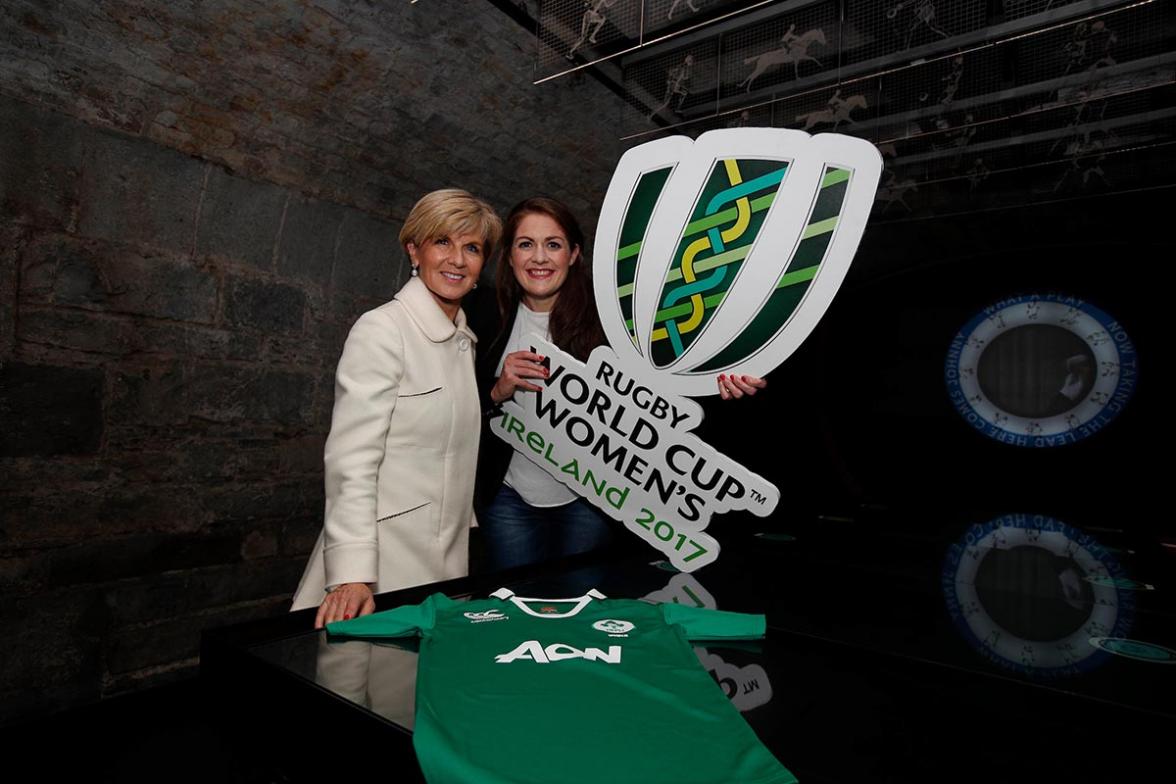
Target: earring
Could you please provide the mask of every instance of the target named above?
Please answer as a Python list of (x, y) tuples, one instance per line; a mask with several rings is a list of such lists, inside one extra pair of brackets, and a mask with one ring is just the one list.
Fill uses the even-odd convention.
[(473, 284), (472, 289), (476, 289), (478, 288), (478, 284), (476, 280)]
[(417, 277), (419, 274), (419, 266), (412, 266), (410, 273), (410, 277)]

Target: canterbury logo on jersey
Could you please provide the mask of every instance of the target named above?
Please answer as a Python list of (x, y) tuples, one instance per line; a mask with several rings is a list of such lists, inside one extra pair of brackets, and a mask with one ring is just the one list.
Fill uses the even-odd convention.
[(499, 610), (495, 609), (479, 612), (465, 612), (463, 615), (473, 623), (502, 620), (506, 620), (507, 616), (503, 615)]
[(538, 640), (530, 640), (521, 644), (508, 653), (495, 655), (496, 663), (510, 663), (516, 661), (533, 661), (537, 663), (549, 663), (569, 659), (584, 659), (590, 661), (600, 661), (610, 664), (621, 664), (622, 647), (618, 645), (609, 646), (607, 652), (599, 648), (589, 647), (582, 650), (563, 643), (556, 643), (544, 646)]

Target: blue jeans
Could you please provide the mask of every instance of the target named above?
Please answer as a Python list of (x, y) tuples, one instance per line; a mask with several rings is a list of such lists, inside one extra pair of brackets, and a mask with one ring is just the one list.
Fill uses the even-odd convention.
[(579, 499), (559, 507), (535, 507), (527, 504), (513, 488), (503, 484), (494, 499), (478, 518), (486, 546), (490, 569), (495, 571), (596, 549), (609, 544), (614, 536), (608, 520), (585, 500)]

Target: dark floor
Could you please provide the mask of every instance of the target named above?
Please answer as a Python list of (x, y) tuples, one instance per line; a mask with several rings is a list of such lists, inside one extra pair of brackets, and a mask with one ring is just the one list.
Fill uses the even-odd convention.
[[(634, 560), (632, 550), (560, 573), (509, 575), (503, 582), (533, 595), (572, 595), (593, 584), (611, 595), (687, 600), (767, 614), (770, 632), (761, 649), (707, 649), (732, 668), (759, 668), (771, 682), (770, 700), (745, 707), (744, 716), (763, 740), (805, 782), (895, 781), (1015, 782), (1167, 780), (1149, 772), (1163, 761), (1176, 724), (1176, 668), (1161, 661), (1109, 655), (1083, 646), (1093, 631), (1176, 649), (1176, 606), (1166, 590), (1176, 555), (1161, 539), (1107, 529), (1093, 534), (1057, 521), (1010, 517), (942, 520), (940, 526), (863, 509), (854, 515), (818, 517), (724, 536), (721, 561), (692, 575), (678, 574), (643, 552)], [(327, 769), (352, 778), (371, 773), (393, 782), (408, 774), (395, 759), (380, 759), (379, 749), (355, 748), (324, 726), (321, 742), (285, 743), (252, 699), (247, 689), (213, 698), (207, 683), (194, 679), (123, 697), (0, 734), (9, 761), (26, 758), (47, 778), (101, 782), (176, 781), (279, 782), (300, 780), (303, 759), (330, 760)], [(314, 676), (296, 671), (296, 649), (315, 645), (315, 635), (286, 633), (271, 647), (294, 690)], [(1002, 645), (1001, 634), (1024, 641), (1015, 650)]]
[(111, 699), (0, 733), (0, 740), (10, 764), (17, 759), (29, 760), (34, 771), (39, 771), (45, 780), (63, 780), (76, 777), (78, 781), (105, 782), (191, 781), (265, 781), (241, 767), (239, 754), (232, 741), (217, 732), (215, 722), (200, 700), (200, 681), (194, 677), (177, 683)]

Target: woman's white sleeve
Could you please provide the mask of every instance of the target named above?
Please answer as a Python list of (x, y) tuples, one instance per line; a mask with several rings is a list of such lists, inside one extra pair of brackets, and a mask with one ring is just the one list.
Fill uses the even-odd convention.
[(327, 587), (353, 582), (375, 584), (378, 578), (378, 557), (376, 523), (377, 479), (380, 466), (385, 457), (385, 443), (403, 372), (403, 340), (397, 324), (389, 314), (376, 310), (364, 314), (351, 329), (337, 367), (334, 404), (331, 427), (324, 452), (326, 497), (324, 557)]

